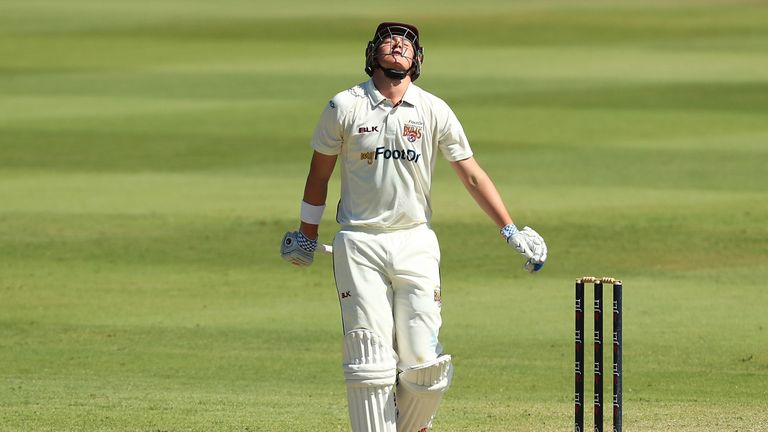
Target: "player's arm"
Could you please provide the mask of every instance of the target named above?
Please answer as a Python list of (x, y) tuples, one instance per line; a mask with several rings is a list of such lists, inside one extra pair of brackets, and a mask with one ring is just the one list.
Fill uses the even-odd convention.
[(458, 161), (452, 162), (451, 165), (470, 194), (481, 208), (500, 229), (513, 222), (507, 210), (497, 189), (490, 178), (473, 157)]
[[(328, 184), (334, 169), (338, 155), (326, 155), (315, 151), (312, 158), (308, 175), (305, 186), (303, 198), (303, 202), (316, 207), (325, 206), (328, 189)], [(301, 220), (300, 231), (310, 239), (315, 240), (318, 238), (319, 225)]]
[(526, 270), (533, 272), (541, 269), (547, 257), (547, 249), (543, 239), (537, 232), (527, 226), (522, 230), (518, 230), (508, 212), (496, 187), (490, 178), (473, 157), (452, 162), (451, 165), (468, 191), (483, 211), (487, 214), (500, 230), (501, 234), (509, 244), (527, 259), (525, 266)]
[(281, 244), (281, 255), (283, 259), (299, 266), (309, 266), (313, 261), (315, 251), (318, 247), (318, 229), (325, 207), (329, 180), (332, 174), (339, 154), (343, 145), (345, 132), (347, 128), (346, 116), (349, 111), (345, 106), (344, 97), (337, 95), (326, 106), (315, 129), (310, 143), (314, 150), (305, 186), (300, 213), (300, 225), (299, 230), (286, 233)]
[(334, 169), (337, 158), (336, 155), (328, 155), (315, 151), (311, 160), (309, 172), (306, 182), (303, 199), (301, 203), (300, 217), (301, 223), (298, 231), (289, 232), (284, 235), (281, 245), (281, 257), (297, 266), (308, 266), (312, 264), (315, 250), (319, 247), (317, 241), (319, 225), (325, 206), (329, 181)]

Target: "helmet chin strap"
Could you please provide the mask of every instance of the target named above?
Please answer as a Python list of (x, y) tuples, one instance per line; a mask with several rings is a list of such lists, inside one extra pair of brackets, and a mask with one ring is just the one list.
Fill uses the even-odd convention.
[[(403, 58), (411, 60), (412, 63), (410, 68), (406, 70), (387, 68), (382, 67), (378, 60), (376, 62), (387, 78), (401, 80), (405, 78), (413, 67), (413, 62), (416, 61), (412, 58), (401, 56)], [(393, 55), (391, 53), (386, 55)]]
[(389, 78), (394, 79), (401, 80), (405, 78), (408, 74), (408, 70), (390, 69), (388, 69), (382, 68), (383, 73)]

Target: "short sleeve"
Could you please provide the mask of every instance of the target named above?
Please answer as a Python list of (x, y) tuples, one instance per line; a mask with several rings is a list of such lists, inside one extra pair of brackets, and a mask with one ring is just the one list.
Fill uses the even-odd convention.
[(328, 155), (337, 155), (341, 153), (343, 137), (342, 115), (335, 101), (331, 100), (326, 106), (314, 131), (311, 141), (312, 148), (320, 153)]
[(453, 111), (445, 104), (439, 133), (438, 146), (444, 157), (449, 161), (453, 162), (467, 159), (473, 155), (471, 148), (462, 126)]

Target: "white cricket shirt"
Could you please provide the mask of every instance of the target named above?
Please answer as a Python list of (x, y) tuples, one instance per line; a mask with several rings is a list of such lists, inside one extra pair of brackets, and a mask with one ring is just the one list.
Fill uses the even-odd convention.
[(472, 157), (471, 148), (461, 125), (449, 106), (442, 100), (411, 83), (397, 108), (375, 88), (371, 79), (334, 96), (324, 110), (311, 141), (313, 149), (325, 155), (338, 155), (341, 172), (341, 194), (336, 220), (343, 226), (383, 229), (402, 229), (429, 222), (431, 215), (430, 187), (438, 149), (448, 161), (458, 161)]

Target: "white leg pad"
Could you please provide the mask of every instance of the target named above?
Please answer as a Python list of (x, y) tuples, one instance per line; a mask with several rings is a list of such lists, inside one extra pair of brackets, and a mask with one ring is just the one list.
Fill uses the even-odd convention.
[(408, 368), (400, 373), (397, 388), (396, 399), (398, 412), (397, 423), (397, 431), (402, 432), (411, 432), (426, 431), (430, 426), (439, 406), (443, 393), (450, 387), (453, 371), (450, 355), (443, 355), (434, 360)]
[(396, 360), (393, 350), (383, 343), (379, 336), (368, 330), (360, 329), (348, 332), (344, 338), (344, 362), (343, 366), (347, 388), (347, 395), (351, 428), (353, 432), (396, 432), (396, 413), (393, 390), (396, 379)]

